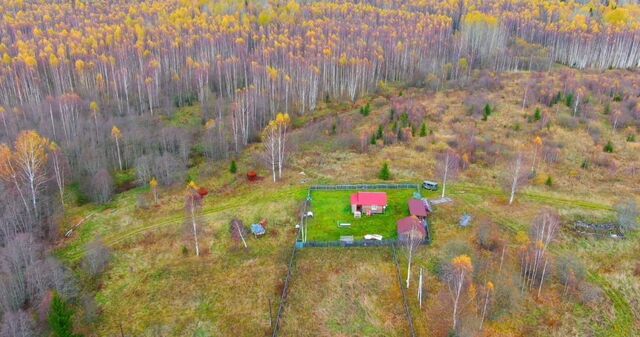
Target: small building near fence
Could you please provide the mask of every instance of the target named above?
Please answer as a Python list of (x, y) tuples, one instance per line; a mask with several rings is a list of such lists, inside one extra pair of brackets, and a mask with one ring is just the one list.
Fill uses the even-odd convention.
[(386, 209), (388, 205), (388, 198), (386, 193), (382, 192), (358, 192), (351, 195), (351, 205), (352, 213), (355, 215), (361, 214), (365, 215), (382, 214)]
[(426, 200), (418, 199), (410, 199), (408, 202), (409, 209), (410, 215), (418, 217), (419, 219), (423, 219), (427, 217), (429, 215), (430, 211), (427, 209)]
[(421, 219), (416, 216), (412, 215), (413, 216), (406, 217), (402, 219), (397, 222), (397, 227), (398, 239), (401, 240), (406, 239), (410, 234), (411, 236), (412, 231), (416, 231), (421, 238), (423, 239), (427, 238), (427, 233), (425, 220)]

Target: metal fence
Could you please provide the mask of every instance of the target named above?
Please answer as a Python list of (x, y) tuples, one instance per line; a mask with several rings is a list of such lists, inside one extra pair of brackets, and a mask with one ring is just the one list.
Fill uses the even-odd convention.
[(398, 259), (397, 254), (397, 249), (395, 245), (392, 246), (393, 260), (396, 268), (399, 288), (400, 287), (403, 299), (403, 305), (405, 312), (406, 317), (410, 328), (411, 337), (416, 337), (416, 334), (413, 322), (412, 314), (411, 313), (408, 302), (408, 297), (406, 289), (403, 285), (400, 268)]
[(283, 314), (284, 308), (286, 304), (288, 294), (289, 286), (293, 273), (292, 269), (293, 269), (295, 261), (296, 249), (296, 245), (294, 245), (289, 261), (288, 266), (288, 270), (287, 275), (285, 279), (284, 286), (281, 295), (280, 302), (273, 329), (272, 337), (277, 337), (279, 329), (279, 322)]
[(391, 246), (395, 244), (398, 240), (354, 240), (353, 242), (335, 241), (315, 241), (299, 242), (298, 245), (299, 248), (306, 247), (304, 248), (321, 247), (372, 247)]
[(310, 191), (319, 190), (378, 190), (401, 189), (411, 189), (420, 190), (420, 184), (402, 183), (400, 184), (355, 184), (333, 185), (314, 185), (310, 187)]

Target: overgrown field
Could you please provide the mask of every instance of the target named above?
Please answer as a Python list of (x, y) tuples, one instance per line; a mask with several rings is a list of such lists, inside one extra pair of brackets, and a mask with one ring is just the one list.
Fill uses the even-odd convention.
[[(356, 240), (363, 240), (365, 234), (380, 234), (385, 239), (397, 239), (397, 221), (409, 214), (407, 201), (413, 196), (414, 190), (406, 190), (399, 190), (377, 191), (387, 193), (388, 201), (388, 206), (383, 214), (375, 214), (370, 216), (362, 215), (360, 219), (354, 218), (351, 208), (350, 196), (358, 191), (314, 191), (310, 194), (312, 198), (311, 206), (314, 216), (308, 220), (308, 241), (337, 241), (342, 236), (351, 235)], [(350, 223), (348, 227), (340, 226), (341, 223)]]
[[(102, 315), (97, 321), (76, 323), (89, 336), (117, 335), (121, 326), (127, 336), (269, 336), (269, 301), (276, 312), (299, 217), (299, 208), (311, 184), (379, 182), (378, 173), (384, 162), (389, 164), (393, 182), (440, 180), (439, 154), (451, 148), (461, 154), (464, 164), (446, 187), (451, 204), (438, 207), (430, 220), (433, 244), (420, 248), (415, 256), (408, 297), (418, 336), (448, 336), (452, 326), (451, 296), (444, 277), (453, 257), (466, 254), (471, 258), (473, 287), (461, 310), (460, 336), (637, 336), (640, 332), (639, 235), (632, 232), (623, 240), (577, 236), (571, 226), (578, 219), (596, 223), (615, 222), (618, 201), (639, 198), (640, 180), (636, 170), (640, 161), (640, 144), (628, 136), (639, 132), (634, 126), (613, 129), (611, 111), (627, 108), (620, 102), (591, 92), (578, 116), (566, 97), (554, 104), (522, 104), (523, 87), (536, 75), (523, 73), (502, 75), (498, 86), (481, 90), (481, 98), (493, 107), (487, 118), (473, 111), (468, 98), (480, 95), (475, 89), (449, 89), (435, 93), (424, 88), (381, 87), (376, 95), (351, 103), (325, 101), (316, 112), (296, 121), (290, 139), (292, 149), (284, 179), (277, 183), (264, 180), (249, 184), (244, 175), (250, 169), (268, 177), (259, 143), (236, 157), (238, 174), (228, 173), (229, 162), (194, 166), (189, 176), (210, 190), (202, 212), (202, 257), (193, 257), (193, 243), (186, 222), (182, 184), (160, 190), (160, 206), (141, 207), (139, 197), (151, 195), (147, 186), (123, 192), (104, 208), (90, 205), (68, 207), (65, 230), (91, 214), (72, 237), (61, 242), (56, 254), (80, 273), (86, 244), (99, 236), (115, 256), (105, 274), (92, 284)], [(408, 332), (395, 270), (388, 249), (304, 249), (299, 252), (281, 325), (282, 336), (404, 336)], [(395, 238), (397, 219), (407, 214), (407, 202), (412, 190), (388, 191), (391, 205), (386, 214), (353, 219), (349, 205), (351, 191), (313, 193), (308, 240), (336, 240), (342, 235), (353, 235), (358, 239), (369, 232)], [(545, 209), (556, 210), (563, 224), (549, 248), (550, 264), (542, 289), (522, 287), (521, 256), (536, 218)], [(249, 238), (247, 251), (231, 239), (228, 224), (235, 217), (247, 224), (266, 218), (269, 222), (267, 235), (261, 239)], [(521, 151), (531, 160), (535, 151), (538, 163), (526, 162), (527, 183), (517, 190), (514, 203), (509, 205), (508, 172), (514, 153)], [(561, 71), (544, 77), (550, 93), (564, 91)], [(562, 261), (569, 259), (579, 267), (570, 282), (563, 282)], [(425, 276), (425, 294), (422, 309), (417, 302), (417, 276), (421, 268)], [(480, 332), (484, 296), (489, 280), (495, 288)], [(474, 217), (470, 228), (460, 228), (457, 221), (465, 213)], [(580, 73), (584, 82), (598, 81), (603, 74)], [(402, 278), (406, 277), (407, 257), (399, 249)], [(366, 116), (359, 111), (368, 102), (372, 109)], [(339, 221), (353, 224), (351, 228), (338, 228)], [(603, 151), (608, 141), (613, 144), (613, 152)], [(533, 142), (537, 136), (543, 139), (538, 149)], [(537, 121), (535, 110), (540, 109), (542, 117)], [(426, 193), (430, 199), (439, 193)]]
[(294, 277), (282, 323), (281, 336), (299, 337), (312, 336), (408, 336), (408, 325), (402, 305), (402, 297), (397, 278), (396, 270), (392, 260), (390, 248), (356, 248), (350, 249), (318, 248), (299, 251), (294, 272)]

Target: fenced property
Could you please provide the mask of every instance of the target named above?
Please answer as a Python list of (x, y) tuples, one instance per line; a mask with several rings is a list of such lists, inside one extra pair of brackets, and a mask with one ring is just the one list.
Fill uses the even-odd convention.
[(384, 190), (407, 189), (415, 189), (416, 191), (420, 191), (420, 184), (403, 183), (398, 184), (352, 184), (330, 185), (314, 185), (310, 187), (310, 191), (327, 190), (351, 190), (355, 191), (378, 190)]
[[(421, 190), (420, 184), (402, 183), (400, 184), (353, 184), (331, 185), (314, 185), (309, 188), (308, 195), (300, 221), (301, 231), (297, 245), (298, 248), (309, 247), (370, 247), (389, 246), (397, 243), (397, 221), (409, 215), (407, 202)], [(388, 204), (383, 213), (366, 216), (354, 216), (351, 206), (351, 194), (363, 191), (387, 192)], [(365, 240), (365, 234), (377, 236), (383, 240)], [(305, 217), (306, 212), (311, 211), (312, 217)], [(430, 243), (430, 236), (428, 235), (425, 243)], [(428, 223), (425, 229), (429, 233)], [(350, 240), (341, 240), (348, 237)]]

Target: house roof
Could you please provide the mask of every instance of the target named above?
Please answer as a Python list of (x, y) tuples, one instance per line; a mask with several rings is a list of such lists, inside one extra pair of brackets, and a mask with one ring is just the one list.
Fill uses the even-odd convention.
[(351, 205), (375, 206), (387, 206), (388, 202), (387, 194), (383, 192), (358, 192), (351, 195)]
[(410, 214), (416, 216), (423, 216), (423, 217), (427, 216), (429, 212), (427, 210), (423, 201), (418, 199), (410, 199), (408, 202)]
[(413, 215), (399, 220), (397, 223), (397, 229), (398, 235), (408, 233), (414, 229), (417, 229), (423, 236), (426, 236), (426, 230), (421, 220)]

